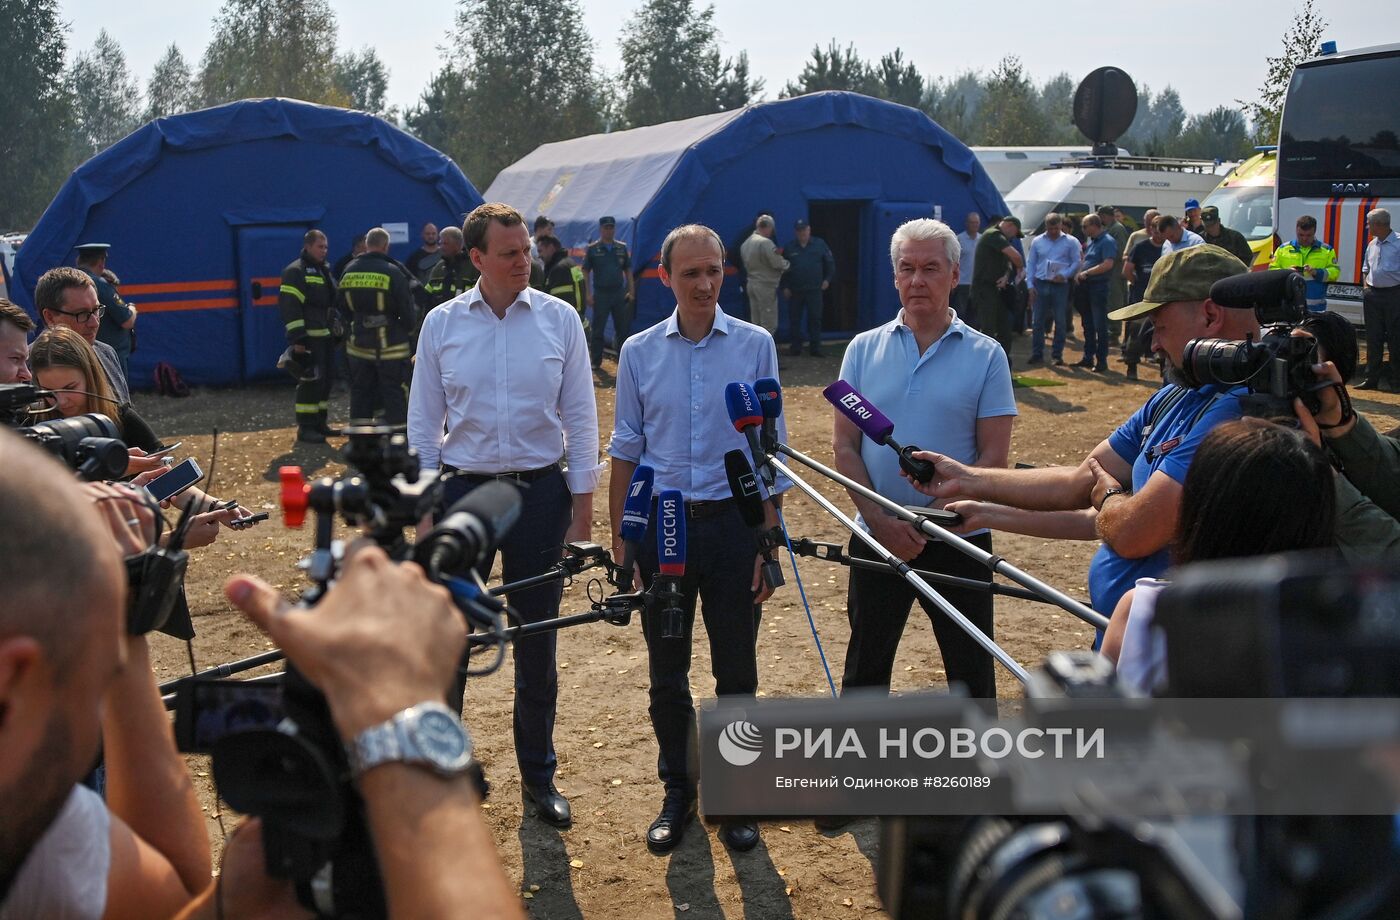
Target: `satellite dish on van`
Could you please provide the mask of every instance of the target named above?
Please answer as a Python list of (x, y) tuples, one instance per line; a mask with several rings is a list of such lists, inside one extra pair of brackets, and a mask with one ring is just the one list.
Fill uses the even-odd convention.
[(1138, 99), (1135, 84), (1129, 75), (1120, 69), (1106, 66), (1098, 68), (1089, 74), (1077, 88), (1073, 102), (1073, 122), (1094, 146), (1093, 154), (1097, 156), (1117, 155), (1118, 150), (1116, 141), (1131, 125), (1136, 114)]

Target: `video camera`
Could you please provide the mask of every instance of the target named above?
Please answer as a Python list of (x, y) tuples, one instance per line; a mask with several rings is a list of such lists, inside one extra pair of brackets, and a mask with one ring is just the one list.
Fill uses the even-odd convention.
[[(895, 919), (980, 917), (1131, 917), (1163, 920), (1286, 917), (1301, 919), (1344, 916), (1372, 920), (1400, 916), (1400, 860), (1395, 851), (1392, 815), (1313, 814), (1206, 818), (1168, 821), (1086, 815), (883, 818), (876, 884), (885, 908)], [(1357, 698), (1357, 703), (1400, 695), (1400, 576), (1381, 567), (1347, 569), (1325, 555), (1303, 553), (1268, 558), (1242, 570), (1236, 559), (1184, 567), (1158, 600), (1153, 628), (1166, 642), (1168, 701), (1187, 698), (1260, 698)], [(1277, 726), (1250, 726), (1258, 734), (1278, 733), (1276, 751), (1287, 750), (1291, 771), (1257, 747), (1235, 767), (1269, 790), (1294, 785), (1302, 798), (1320, 781), (1297, 766), (1330, 752), (1387, 800), (1394, 796), (1385, 765), (1363, 754), (1368, 745), (1385, 752), (1395, 729), (1384, 721), (1338, 724), (1335, 711), (1327, 724), (1308, 721), (1297, 708), (1281, 708)], [(1028, 697), (1094, 700), (1121, 697), (1111, 665), (1092, 653), (1056, 653), (1032, 680)]]
[(1292, 400), (1299, 397), (1314, 414), (1322, 408), (1316, 394), (1319, 383), (1311, 367), (1318, 362), (1316, 341), (1312, 337), (1292, 335), (1307, 314), (1306, 282), (1300, 274), (1289, 270), (1244, 273), (1219, 280), (1212, 285), (1209, 299), (1224, 308), (1253, 310), (1261, 326), (1260, 340), (1193, 339), (1184, 347), (1182, 373), (1192, 388), (1211, 384), (1230, 387), (1246, 386), (1251, 394), (1241, 400), (1247, 415), (1270, 418), (1293, 415)]

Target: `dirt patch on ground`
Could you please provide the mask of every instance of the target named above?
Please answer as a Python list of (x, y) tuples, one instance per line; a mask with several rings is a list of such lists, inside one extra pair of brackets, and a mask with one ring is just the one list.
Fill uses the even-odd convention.
[[(528, 895), (527, 906), (534, 918), (627, 917), (831, 918), (882, 914), (873, 887), (878, 831), (875, 821), (861, 821), (836, 834), (819, 834), (809, 822), (764, 825), (762, 845), (748, 854), (730, 854), (713, 835), (695, 826), (670, 858), (655, 858), (645, 849), (644, 832), (659, 808), (662, 792), (655, 775), (656, 749), (648, 718), (645, 646), (637, 624), (625, 630), (601, 624), (568, 629), (559, 640), (558, 784), (574, 805), (574, 828), (560, 833), (533, 819), (523, 820), (511, 733), (512, 666), (469, 685), (465, 716), (494, 789), (487, 811), (506, 870)], [(139, 395), (136, 406), (164, 438), (185, 441), (181, 455), (209, 460), (212, 428), (221, 430), (213, 491), (274, 515), (272, 521), (248, 533), (224, 532), (216, 544), (195, 552), (187, 587), (199, 635), (193, 646), (200, 669), (270, 649), (265, 637), (226, 605), (219, 588), (229, 572), (252, 572), (294, 595), (306, 584), (295, 564), (308, 551), (313, 533), (284, 529), (277, 506), (277, 469), (294, 462), (311, 474), (335, 475), (344, 469), (334, 448), (294, 444), (291, 386), (273, 385), (197, 393), (183, 401)], [(1152, 370), (1139, 382), (1128, 381), (1117, 370), (1104, 376), (1067, 368), (1037, 368), (1034, 377), (1064, 385), (1017, 388), (1020, 417), (1013, 436), (1012, 461), (1038, 465), (1076, 463), (1151, 394), (1158, 381)], [(823, 696), (827, 680), (789, 571), (789, 585), (766, 605), (759, 644), (761, 696)], [(831, 413), (819, 390), (838, 376), (839, 355), (822, 358), (786, 358), (782, 374), (790, 442), (822, 462), (830, 462)], [(1087, 647), (1092, 631), (1077, 619), (1046, 605), (1002, 598), (996, 607), (996, 638), (1017, 661), (1031, 668), (1051, 650)], [(1015, 565), (1075, 597), (1087, 597), (1086, 570), (1095, 545), (999, 535), (995, 548)], [(829, 563), (804, 558), (799, 566), (824, 648), (838, 682), (846, 643), (845, 572)], [(895, 691), (943, 686), (944, 670), (926, 617), (912, 616), (894, 669)], [(791, 535), (841, 542), (848, 537), (828, 515), (794, 492), (786, 513)], [(1400, 396), (1354, 392), (1355, 405), (1383, 431), (1400, 424)], [(152, 653), (161, 680), (190, 672), (184, 644), (158, 635)], [(217, 848), (231, 819), (220, 814), (204, 758), (191, 758)], [(713, 693), (707, 641), (695, 636), (692, 684), (698, 701)], [(606, 495), (597, 496), (593, 539), (607, 546)], [(601, 426), (611, 429), (613, 391), (606, 385), (597, 389)], [(585, 583), (567, 590), (561, 613), (585, 610)], [(1000, 670), (999, 687), (1003, 698), (1020, 697), (1017, 681)], [(849, 508), (845, 494), (819, 477), (811, 477), (825, 495)], [(333, 398), (332, 419), (344, 420), (348, 401), (342, 389)], [(1016, 368), (1024, 367), (1024, 338), (1014, 354)]]

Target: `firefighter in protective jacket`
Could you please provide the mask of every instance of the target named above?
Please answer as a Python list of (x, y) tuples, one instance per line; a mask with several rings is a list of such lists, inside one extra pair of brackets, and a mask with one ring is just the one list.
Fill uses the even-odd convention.
[(346, 347), (351, 380), (351, 424), (377, 423), (405, 427), (407, 418), (407, 391), (411, 376), (410, 341), (416, 325), (416, 313), (407, 272), (388, 255), (389, 234), (381, 228), (375, 228), (366, 235), (367, 252), (350, 263), (340, 279), (339, 302), (350, 323), (350, 336)]
[(313, 229), (306, 233), (301, 255), (282, 271), (278, 303), (290, 348), (287, 357), (297, 369), (298, 384), (295, 395), (295, 411), (299, 442), (324, 443), (326, 436), (333, 433), (328, 424), (328, 405), (334, 367), (332, 330), (336, 290), (330, 267), (326, 262), (329, 241), (323, 232)]

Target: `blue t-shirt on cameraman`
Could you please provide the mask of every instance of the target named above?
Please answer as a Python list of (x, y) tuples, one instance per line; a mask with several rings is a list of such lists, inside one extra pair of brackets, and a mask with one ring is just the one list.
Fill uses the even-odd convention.
[[(1194, 390), (1176, 385), (1169, 385), (1162, 388), (1109, 437), (1109, 444), (1120, 457), (1132, 464), (1132, 488), (1135, 493), (1144, 488), (1151, 475), (1159, 470), (1183, 485), (1194, 454), (1203, 438), (1218, 424), (1240, 418), (1242, 414), (1239, 398), (1249, 392), (1244, 387), (1226, 388), (1209, 385)], [(1142, 577), (1159, 577), (1170, 567), (1169, 547), (1145, 557), (1132, 559), (1121, 556), (1104, 542), (1090, 563), (1088, 580), (1092, 607), (1100, 613), (1111, 615), (1120, 598)]]

